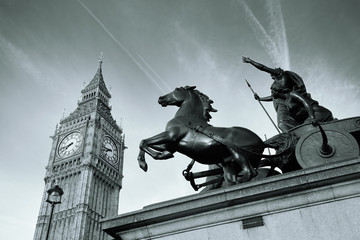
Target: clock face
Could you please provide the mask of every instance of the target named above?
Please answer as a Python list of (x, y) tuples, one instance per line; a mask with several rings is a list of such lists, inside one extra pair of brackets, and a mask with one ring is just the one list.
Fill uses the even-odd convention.
[(82, 142), (82, 134), (79, 132), (74, 132), (72, 133), (71, 133), (61, 140), (61, 141), (58, 148), (58, 155), (63, 158), (68, 157), (75, 153), (80, 147)]
[(115, 164), (118, 160), (118, 152), (117, 147), (115, 143), (110, 137), (106, 136), (103, 139), (101, 147), (101, 155), (111, 164)]

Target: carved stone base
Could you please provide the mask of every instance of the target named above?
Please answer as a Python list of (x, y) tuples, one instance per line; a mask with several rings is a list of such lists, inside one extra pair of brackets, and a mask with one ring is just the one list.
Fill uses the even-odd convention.
[(130, 240), (138, 239), (181, 240), (195, 240), (208, 239), (213, 240), (224, 239), (231, 240), (262, 239), (273, 240), (290, 239), (294, 240), (313, 239), (357, 239), (360, 234), (360, 220), (359, 216), (360, 208), (360, 159), (356, 158), (323, 166), (300, 170), (226, 188), (188, 196), (147, 206), (140, 210), (109, 218), (102, 221), (102, 229), (115, 239)]

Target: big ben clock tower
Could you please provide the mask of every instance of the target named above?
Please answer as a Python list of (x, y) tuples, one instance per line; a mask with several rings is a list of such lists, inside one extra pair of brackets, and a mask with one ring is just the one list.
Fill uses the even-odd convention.
[(62, 202), (54, 208), (49, 235), (49, 239), (58, 240), (84, 240), (93, 239), (100, 240), (109, 238), (101, 230), (100, 219), (118, 214), (119, 194), (122, 185), (123, 153), (125, 148), (123, 131), (116, 123), (111, 114), (111, 107), (108, 102), (111, 96), (105, 84), (102, 73), (102, 60), (94, 77), (88, 85), (81, 91), (82, 97), (76, 109), (68, 116), (60, 121), (52, 138), (53, 142), (46, 171), (45, 182), (45, 188), (35, 231), (34, 240), (43, 240), (46, 236), (49, 224), (51, 205), (46, 202), (48, 189), (58, 184), (63, 190)]

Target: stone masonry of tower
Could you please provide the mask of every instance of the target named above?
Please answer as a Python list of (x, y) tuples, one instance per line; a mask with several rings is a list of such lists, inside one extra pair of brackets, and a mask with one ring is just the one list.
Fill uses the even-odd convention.
[(56, 127), (55, 134), (51, 137), (53, 141), (48, 163), (46, 168), (45, 185), (42, 201), (33, 240), (44, 240), (48, 229), (51, 205), (46, 202), (47, 196), (47, 190), (57, 184), (63, 189), (62, 203), (56, 205), (51, 223), (49, 239), (58, 240), (83, 240), (94, 239), (101, 240), (109, 238), (102, 230), (99, 222), (102, 218), (118, 215), (119, 193), (122, 186), (123, 154), (125, 149), (123, 132), (111, 115), (111, 107), (109, 103), (111, 96), (105, 84), (102, 73), (102, 61), (94, 77), (88, 85), (81, 91), (82, 97), (76, 109), (68, 116), (60, 120), (60, 124)]

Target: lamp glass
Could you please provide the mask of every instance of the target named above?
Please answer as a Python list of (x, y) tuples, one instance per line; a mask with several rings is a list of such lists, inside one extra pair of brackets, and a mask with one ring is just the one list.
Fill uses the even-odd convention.
[(48, 193), (47, 202), (57, 204), (57, 203), (61, 203), (61, 197), (63, 194), (63, 190), (57, 185), (56, 185), (52, 188), (51, 188), (46, 192)]
[(53, 191), (49, 196), (49, 201), (54, 202), (61, 202), (61, 198), (60, 194), (56, 191)]

